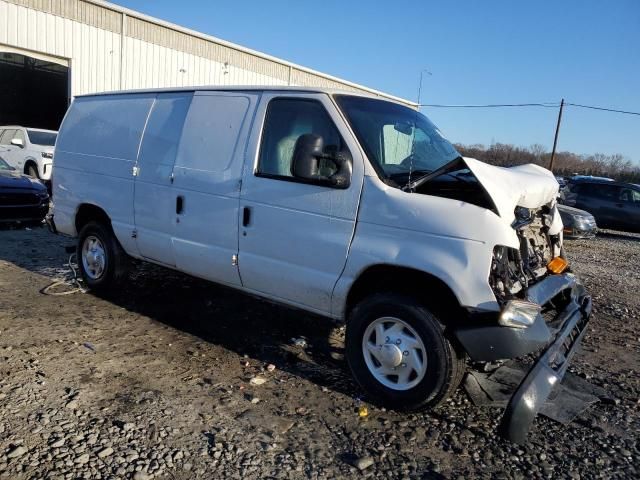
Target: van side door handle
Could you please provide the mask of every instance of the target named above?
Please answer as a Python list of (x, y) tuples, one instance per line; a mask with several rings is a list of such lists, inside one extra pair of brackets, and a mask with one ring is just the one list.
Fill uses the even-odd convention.
[(184, 205), (184, 198), (182, 195), (178, 195), (176, 199), (176, 214), (181, 214), (183, 213)]
[(245, 227), (249, 226), (251, 219), (251, 208), (249, 207), (244, 207), (243, 210), (243, 218), (242, 223), (243, 227)]

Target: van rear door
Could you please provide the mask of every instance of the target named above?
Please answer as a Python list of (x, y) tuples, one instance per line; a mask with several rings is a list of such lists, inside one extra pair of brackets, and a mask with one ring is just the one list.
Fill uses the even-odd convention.
[(241, 177), (247, 141), (255, 108), (259, 97), (259, 93), (245, 92), (197, 91), (194, 96), (185, 124), (175, 165), (173, 189), (175, 206), (173, 212), (174, 222), (173, 239), (176, 267), (180, 270), (202, 278), (230, 285), (241, 285), (236, 256), (238, 252), (238, 215)]
[(176, 201), (172, 186), (174, 165), (185, 119), (194, 92), (172, 92), (158, 94), (148, 116), (134, 171), (135, 178), (134, 209), (137, 247), (141, 256), (169, 266), (176, 266), (172, 240), (176, 225)]
[(108, 94), (75, 98), (67, 113), (56, 141), (55, 180), (53, 190), (56, 201), (55, 206), (56, 224), (61, 232), (76, 235), (74, 221), (80, 203), (92, 204), (104, 210), (110, 219), (114, 233), (126, 252), (134, 256), (140, 255), (133, 234), (135, 228), (134, 213), (134, 178), (132, 171), (139, 153), (143, 131), (156, 95), (148, 93), (133, 93), (129, 94)]

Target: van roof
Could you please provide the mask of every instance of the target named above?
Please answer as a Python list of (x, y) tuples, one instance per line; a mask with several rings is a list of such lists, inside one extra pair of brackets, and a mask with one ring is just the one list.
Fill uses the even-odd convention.
[(317, 87), (277, 86), (245, 85), (223, 86), (206, 85), (202, 86), (176, 87), (145, 89), (140, 89), (109, 91), (79, 95), (75, 96), (78, 98), (109, 95), (152, 93), (180, 92), (189, 91), (239, 91), (282, 92), (314, 93), (335, 94), (340, 94), (385, 100), (416, 108), (418, 104), (410, 103), (398, 97), (394, 97), (386, 95), (379, 95), (363, 92), (359, 92), (337, 89)]

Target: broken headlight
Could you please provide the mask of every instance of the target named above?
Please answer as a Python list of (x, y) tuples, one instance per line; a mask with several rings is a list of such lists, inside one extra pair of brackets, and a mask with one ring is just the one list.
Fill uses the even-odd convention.
[(515, 219), (513, 223), (512, 222), (512, 227), (517, 230), (531, 223), (533, 219), (533, 216), (531, 210), (525, 207), (517, 206), (514, 212)]
[(541, 310), (540, 305), (522, 300), (509, 300), (506, 305), (501, 314), (498, 321), (499, 325), (515, 328), (526, 328), (532, 326)]

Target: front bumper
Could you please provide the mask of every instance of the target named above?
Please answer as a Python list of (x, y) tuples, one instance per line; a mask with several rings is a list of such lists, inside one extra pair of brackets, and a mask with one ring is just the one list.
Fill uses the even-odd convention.
[(503, 416), (499, 431), (502, 436), (517, 443), (524, 442), (530, 427), (537, 414), (549, 397), (555, 385), (561, 382), (572, 357), (575, 353), (585, 332), (590, 317), (592, 305), (591, 298), (575, 276), (570, 273), (551, 275), (528, 289), (526, 295), (528, 301), (544, 306), (550, 306), (551, 299), (565, 306), (548, 323), (540, 313), (532, 326), (525, 328), (514, 328), (491, 325), (480, 326), (456, 330), (456, 335), (473, 360), (493, 360), (519, 357), (536, 352), (542, 351), (535, 362), (513, 394)]
[(48, 199), (47, 201), (37, 205), (4, 205), (0, 206), (0, 223), (29, 222), (40, 221), (44, 219), (49, 209)]

